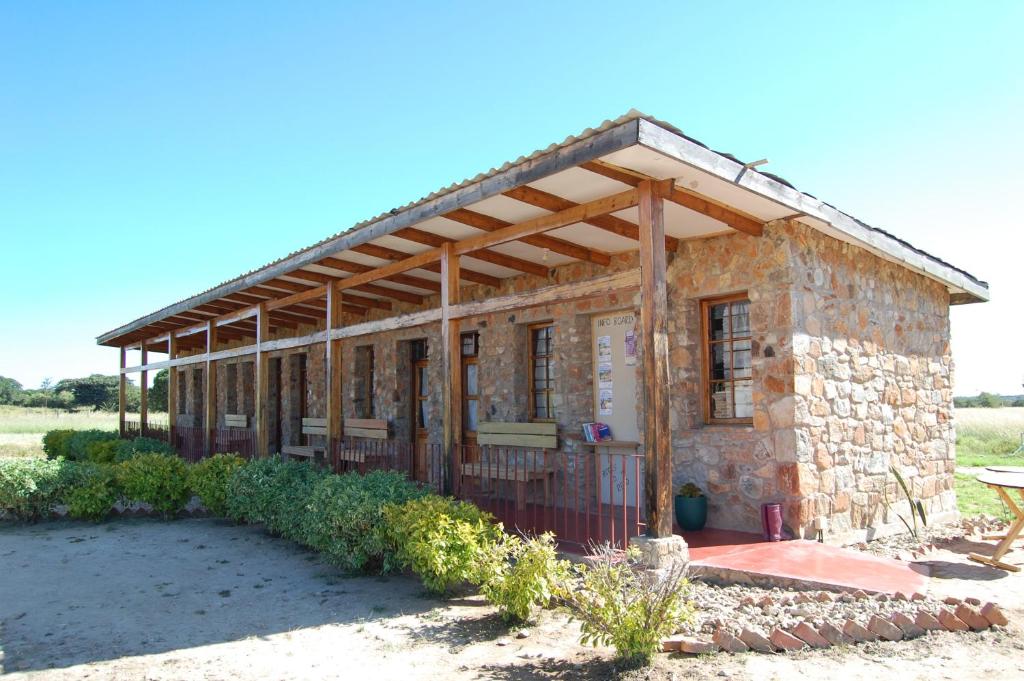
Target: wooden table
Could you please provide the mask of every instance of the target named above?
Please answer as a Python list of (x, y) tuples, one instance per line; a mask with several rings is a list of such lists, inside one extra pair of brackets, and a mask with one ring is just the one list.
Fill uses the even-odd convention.
[(1005, 535), (1001, 537), (991, 558), (974, 553), (967, 555), (970, 560), (1014, 572), (1019, 572), (1021, 567), (1001, 560), (1024, 529), (1024, 511), (1014, 501), (1009, 492), (1014, 489), (1024, 501), (1024, 472), (1012, 472), (988, 470), (977, 477), (978, 481), (994, 489), (1010, 510), (1015, 517)]

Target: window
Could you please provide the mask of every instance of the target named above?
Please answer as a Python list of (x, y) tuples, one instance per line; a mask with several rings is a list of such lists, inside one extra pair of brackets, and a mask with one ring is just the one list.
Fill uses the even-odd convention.
[(704, 382), (706, 419), (710, 423), (724, 423), (751, 422), (753, 412), (752, 398), (751, 343), (751, 333), (749, 315), (749, 301), (745, 293), (733, 296), (702, 301), (702, 310), (704, 349)]
[(479, 384), (478, 359), (479, 343), (479, 334), (475, 332), (462, 334), (461, 339), (462, 372), (463, 420), (463, 426), (464, 436), (471, 438), (475, 437), (478, 424)]
[(554, 421), (553, 398), (554, 379), (553, 366), (553, 356), (554, 326), (550, 324), (542, 324), (530, 327), (529, 365), (531, 370), (530, 403), (530, 412), (531, 420), (540, 421)]
[(412, 342), (412, 354), (414, 377), (414, 393), (415, 397), (414, 414), (416, 433), (418, 438), (426, 437), (429, 420), (428, 401), (430, 392), (428, 370), (429, 372), (429, 350), (426, 339), (420, 339)]
[(238, 395), (237, 388), (238, 366), (235, 362), (225, 366), (226, 381), (225, 389), (226, 403), (226, 412), (229, 414), (238, 414)]
[(367, 346), (360, 346), (355, 349), (355, 372), (354, 381), (356, 392), (355, 401), (355, 411), (358, 418), (374, 418), (375, 411), (374, 400), (374, 348), (371, 344)]

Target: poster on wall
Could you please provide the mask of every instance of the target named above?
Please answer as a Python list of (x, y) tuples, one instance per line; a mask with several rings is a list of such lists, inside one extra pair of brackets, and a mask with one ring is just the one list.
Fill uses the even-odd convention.
[(612, 415), (613, 410), (613, 391), (610, 389), (601, 389), (599, 392), (599, 415), (604, 416)]
[(636, 334), (635, 330), (626, 331), (624, 343), (625, 365), (630, 366), (636, 365)]
[(612, 357), (611, 336), (599, 336), (597, 341), (598, 355), (598, 362), (604, 363), (611, 362)]
[(598, 377), (599, 389), (604, 389), (611, 390), (613, 387), (613, 375), (611, 362), (600, 362), (598, 365)]

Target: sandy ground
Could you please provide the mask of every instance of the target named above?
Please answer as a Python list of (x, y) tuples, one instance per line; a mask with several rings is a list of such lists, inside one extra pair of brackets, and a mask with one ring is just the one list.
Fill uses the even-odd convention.
[(1024, 678), (1024, 641), (1018, 624), (1024, 620), (1024, 577), (964, 564), (962, 552), (976, 547), (964, 546), (932, 560), (942, 577), (932, 581), (937, 592), (985, 597), (999, 592), (1014, 622), (1009, 633), (935, 635), (907, 644), (879, 644), (787, 656), (744, 655), (697, 658), (661, 655), (649, 670), (619, 670), (606, 651), (578, 646), (575, 626), (559, 613), (545, 613), (521, 640), (476, 596), (443, 601), (426, 595), (412, 577), (346, 578), (294, 544), (269, 537), (256, 528), (203, 519), (168, 522), (136, 519), (93, 525), (67, 522), (0, 526), (0, 644), (3, 669), (12, 679), (307, 679), (311, 678), (434, 679), (673, 679), (696, 678), (787, 679), (799, 676), (822, 679), (877, 679), (882, 675), (907, 679)]

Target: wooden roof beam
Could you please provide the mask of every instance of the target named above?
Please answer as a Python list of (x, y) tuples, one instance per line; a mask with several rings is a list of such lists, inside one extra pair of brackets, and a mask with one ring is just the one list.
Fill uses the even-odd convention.
[[(345, 288), (356, 288), (363, 291), (418, 305), (423, 304), (424, 296), (409, 292), (366, 283), (383, 277), (371, 277), (364, 282), (360, 281), (360, 285), (350, 285)], [(300, 269), (288, 273), (289, 276), (315, 282), (322, 284), (346, 281), (350, 278), (337, 278), (315, 272)], [(376, 272), (377, 268), (371, 268), (370, 272)]]
[[(504, 195), (521, 202), (553, 212), (565, 210), (580, 205), (575, 202), (561, 197), (529, 186), (524, 185), (504, 192)], [(621, 218), (609, 214), (592, 218), (583, 222), (584, 223), (635, 241), (639, 241), (639, 226)], [(667, 235), (665, 241), (667, 250), (674, 251), (678, 245), (678, 239)]]
[[(691, 191), (674, 185), (665, 198), (672, 202), (717, 220), (739, 231), (755, 236), (760, 236), (763, 232), (764, 222), (739, 212)], [(654, 178), (641, 173), (602, 161), (592, 161), (583, 163), (578, 167), (634, 187), (647, 180), (659, 181)]]
[[(442, 284), (431, 280), (404, 274), (397, 274), (387, 278), (388, 281), (433, 292), (440, 293)], [(323, 266), (356, 274), (362, 274), (375, 270), (373, 266), (353, 262), (333, 257), (327, 257), (316, 263)]]
[[(518, 239), (524, 243), (556, 253), (580, 260), (592, 262), (606, 267), (611, 261), (610, 255), (599, 250), (591, 249), (545, 234), (540, 234)], [(488, 232), (494, 232), (508, 227), (514, 224), (504, 220), (463, 208), (447, 213), (442, 217)]]
[[(541, 264), (486, 249), (474, 253), (472, 257), (493, 264), (542, 277), (548, 277), (549, 269)], [(453, 243), (457, 240), (415, 228), (406, 228), (395, 232), (392, 236), (401, 238), (433, 247), (439, 247), (446, 243)]]
[[(395, 262), (399, 262), (409, 257), (411, 254), (381, 246), (367, 243), (352, 248), (353, 251)], [(501, 279), (484, 273), (460, 267), (460, 275), (461, 279), (475, 283), (496, 287), (501, 284)], [(441, 262), (429, 262), (419, 268), (439, 273), (441, 272)]]

